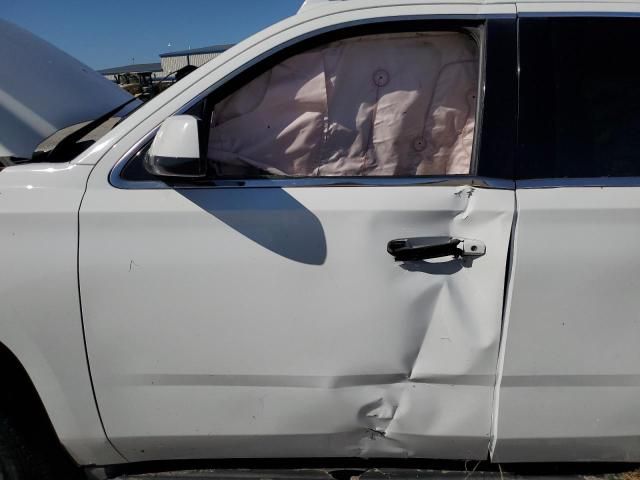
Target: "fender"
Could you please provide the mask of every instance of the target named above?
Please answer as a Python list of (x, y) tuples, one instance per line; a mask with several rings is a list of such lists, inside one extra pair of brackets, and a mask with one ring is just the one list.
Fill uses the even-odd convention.
[(0, 277), (0, 341), (20, 362), (38, 393), (59, 439), (77, 463), (82, 465), (123, 463), (124, 459), (111, 446), (102, 427), (92, 387), (85, 346), (78, 289), (77, 262), (78, 240), (78, 210), (91, 168), (81, 165), (36, 163), (5, 168), (0, 173), (0, 263), (3, 273)]

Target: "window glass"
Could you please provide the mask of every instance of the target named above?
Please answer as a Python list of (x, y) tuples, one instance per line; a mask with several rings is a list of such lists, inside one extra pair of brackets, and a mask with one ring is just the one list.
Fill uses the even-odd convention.
[(521, 62), (520, 79), (519, 178), (630, 176), (640, 175), (640, 65), (635, 58), (634, 47), (637, 42), (640, 20), (625, 18), (546, 18), (520, 20), (520, 44)]
[(212, 176), (244, 178), (271, 176), (290, 177), (323, 176), (399, 176), (469, 174), (470, 170), (476, 116), (478, 84), (478, 47), (471, 35), (461, 32), (422, 32), (371, 35), (341, 40), (295, 55), (276, 65), (215, 105), (212, 115), (208, 138), (208, 157)]

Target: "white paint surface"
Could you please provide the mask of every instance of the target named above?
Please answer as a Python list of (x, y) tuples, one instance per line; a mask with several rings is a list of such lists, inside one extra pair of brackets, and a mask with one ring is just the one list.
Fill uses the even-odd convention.
[(180, 159), (196, 159), (200, 157), (200, 147), (198, 135), (198, 122), (195, 117), (188, 115), (177, 115), (168, 118), (164, 121), (155, 136), (148, 155), (153, 156)]
[(640, 418), (637, 413), (640, 402), (640, 331), (639, 318), (640, 262), (635, 254), (640, 233), (640, 191), (637, 187), (518, 189), (518, 221), (510, 309), (507, 320), (508, 330), (504, 343), (504, 352), (493, 460), (501, 462), (518, 461), (640, 461)]
[(0, 263), (2, 270), (0, 277), (0, 340), (19, 360), (27, 371), (41, 398), (59, 438), (77, 461), (84, 463), (116, 463), (124, 461), (108, 443), (101, 426), (92, 391), (84, 346), (77, 280), (77, 213), (90, 168), (65, 164), (41, 164), (8, 167), (0, 172)]

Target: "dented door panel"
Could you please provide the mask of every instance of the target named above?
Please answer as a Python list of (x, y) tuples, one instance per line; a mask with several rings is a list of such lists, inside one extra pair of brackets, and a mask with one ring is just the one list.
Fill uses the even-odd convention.
[[(98, 402), (107, 433), (117, 448), (131, 461), (167, 458), (302, 457), (418, 457), (484, 459), (488, 452), (508, 244), (514, 208), (514, 190), (451, 186), (263, 188), (213, 188), (178, 190), (117, 190), (92, 175), (81, 213), (80, 274), (87, 342)], [(486, 244), (486, 254), (473, 260), (449, 258), (397, 263), (385, 250), (390, 239), (436, 236), (476, 239)]]

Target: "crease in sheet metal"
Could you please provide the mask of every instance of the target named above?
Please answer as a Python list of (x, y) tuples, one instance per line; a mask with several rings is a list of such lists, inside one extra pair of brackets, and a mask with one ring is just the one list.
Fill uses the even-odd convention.
[(412, 383), (442, 385), (455, 384), (474, 386), (491, 386), (494, 382), (494, 375), (432, 375), (427, 377), (409, 378), (405, 373), (383, 375), (352, 375), (336, 377), (322, 376), (261, 375), (134, 375), (129, 377), (129, 384), (143, 386), (210, 386), (273, 387), (312, 388), (334, 389), (373, 385), (389, 385), (403, 383)]

